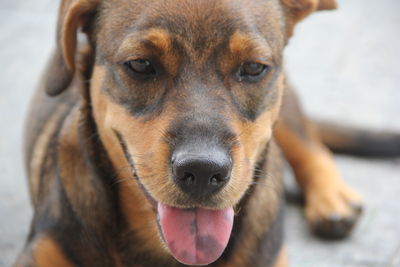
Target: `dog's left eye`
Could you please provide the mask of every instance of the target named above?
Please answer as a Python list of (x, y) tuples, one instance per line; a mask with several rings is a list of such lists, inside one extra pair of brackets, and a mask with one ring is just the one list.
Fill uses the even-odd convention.
[(262, 79), (269, 70), (270, 68), (269, 66), (261, 63), (251, 62), (246, 62), (241, 65), (237, 73), (237, 77), (239, 81), (245, 80), (251, 82), (256, 82)]
[(125, 63), (124, 63), (127, 69), (133, 74), (135, 78), (144, 79), (150, 78), (155, 76), (157, 73), (153, 65), (149, 60), (143, 59), (135, 59), (137, 60), (132, 60)]

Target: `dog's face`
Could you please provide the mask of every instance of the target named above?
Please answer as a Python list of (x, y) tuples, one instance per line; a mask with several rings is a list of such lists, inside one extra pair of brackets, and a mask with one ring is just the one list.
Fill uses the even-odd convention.
[(250, 184), (255, 163), (271, 136), (272, 125), (278, 113), (282, 91), (281, 57), (285, 40), (283, 15), (277, 4), (271, 1), (262, 4), (258, 1), (197, 1), (155, 1), (151, 4), (114, 4), (103, 7), (108, 19), (100, 19), (97, 37), (96, 65), (93, 74), (95, 83), (92, 87), (94, 113), (97, 121), (122, 142), (133, 165), (139, 181), (152, 198), (168, 205), (187, 208), (200, 206), (215, 209), (234, 207)]
[[(95, 50), (95, 61), (91, 78), (90, 94), (93, 113), (101, 138), (117, 171), (129, 168), (136, 180), (120, 177), (122, 183), (136, 183), (131, 187), (132, 193), (146, 196), (148, 203), (152, 203), (154, 215), (158, 214), (162, 234), (172, 254), (182, 262), (190, 264), (207, 264), (218, 258), (226, 245), (232, 225), (233, 209), (243, 196), (252, 182), (255, 166), (271, 138), (273, 125), (278, 116), (283, 91), (282, 52), (288, 36), (288, 7), (277, 0), (265, 1), (247, 0), (189, 0), (141, 1), (115, 0), (96, 3), (97, 13), (91, 40)], [(198, 248), (191, 249), (179, 235), (193, 235), (193, 222), (201, 234), (193, 238), (199, 247), (201, 238), (207, 237), (207, 246), (211, 246), (215, 255), (207, 256)], [(90, 13), (89, 6), (98, 1), (86, 1), (85, 19)], [(210, 218), (218, 223), (214, 230), (207, 228)], [(178, 222), (180, 229), (174, 227)]]

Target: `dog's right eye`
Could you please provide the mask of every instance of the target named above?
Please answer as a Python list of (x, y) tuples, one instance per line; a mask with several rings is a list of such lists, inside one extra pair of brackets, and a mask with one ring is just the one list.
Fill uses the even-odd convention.
[(156, 70), (153, 65), (149, 60), (145, 59), (137, 59), (135, 60), (131, 60), (124, 63), (125, 66), (128, 70), (134, 77), (135, 78), (140, 79), (144, 79), (153, 78), (157, 74)]

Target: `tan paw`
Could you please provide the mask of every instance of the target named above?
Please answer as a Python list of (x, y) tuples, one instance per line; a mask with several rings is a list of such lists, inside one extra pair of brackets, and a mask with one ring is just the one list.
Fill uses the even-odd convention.
[(306, 205), (305, 210), (306, 216), (312, 231), (317, 235), (323, 238), (332, 239), (339, 239), (347, 237), (353, 228), (359, 217), (362, 212), (362, 201), (360, 195), (352, 190), (350, 187), (340, 182), (340, 183), (331, 184), (308, 191), (306, 195)]

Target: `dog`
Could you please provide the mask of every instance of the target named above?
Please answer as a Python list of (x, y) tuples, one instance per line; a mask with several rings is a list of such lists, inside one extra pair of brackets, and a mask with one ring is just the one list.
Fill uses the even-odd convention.
[(15, 263), (17, 267), (128, 266), (171, 266), (204, 265), (223, 267), (264, 266), (287, 267), (287, 258), (283, 241), (283, 154), (292, 168), (305, 197), (305, 214), (312, 231), (325, 238), (344, 238), (350, 233), (362, 210), (362, 198), (343, 182), (326, 145), (339, 149), (362, 147), (353, 136), (336, 135), (310, 120), (304, 115), (294, 91), (284, 76), (282, 54), (297, 23), (315, 11), (335, 9), (335, 0), (158, 0), (150, 1), (128, 0), (62, 0), (58, 16), (56, 47), (33, 100), (26, 128), (26, 166), (34, 214), (27, 242)]

